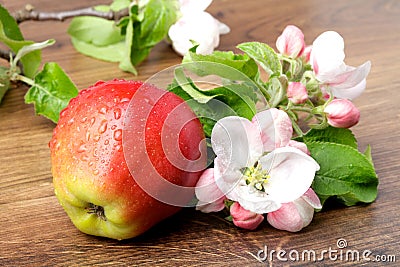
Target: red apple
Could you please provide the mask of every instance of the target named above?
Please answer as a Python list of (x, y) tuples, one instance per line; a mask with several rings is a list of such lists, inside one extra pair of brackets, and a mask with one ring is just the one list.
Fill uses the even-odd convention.
[[(200, 146), (204, 137), (201, 124), (189, 107), (183, 100), (174, 94), (140, 82), (119, 80), (99, 82), (93, 86), (80, 91), (79, 95), (70, 101), (69, 105), (61, 112), (59, 122), (55, 128), (50, 144), (53, 180), (56, 196), (75, 226), (84, 233), (121, 240), (134, 237), (143, 233), (157, 223), (179, 211), (181, 207), (178, 202), (191, 201), (187, 189), (193, 189), (201, 173), (199, 168), (194, 168), (192, 163), (197, 161), (197, 167), (204, 163)], [(182, 195), (178, 194), (181, 187)]]

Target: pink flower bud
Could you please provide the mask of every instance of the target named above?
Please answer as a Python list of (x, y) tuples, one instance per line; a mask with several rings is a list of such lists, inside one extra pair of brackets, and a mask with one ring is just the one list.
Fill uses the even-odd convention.
[(287, 95), (290, 101), (291, 101), (295, 104), (301, 104), (305, 102), (308, 98), (308, 95), (307, 90), (305, 85), (300, 82), (289, 82), (289, 84), (287, 90)]
[(196, 209), (201, 211), (205, 213), (216, 212), (221, 211), (225, 206), (225, 202), (226, 197), (225, 196), (218, 187), (215, 181), (214, 174), (214, 168), (209, 168), (204, 171), (201, 176), (195, 188), (195, 192), (196, 196), (199, 200), (196, 206)]
[(257, 228), (260, 223), (264, 220), (264, 216), (247, 210), (242, 207), (241, 206), (238, 202), (234, 202), (231, 206), (230, 209), (230, 213), (232, 217), (233, 221), (233, 222), (236, 226), (244, 229), (253, 230)]
[(353, 126), (358, 123), (360, 116), (360, 112), (350, 100), (344, 99), (335, 99), (327, 105), (324, 110), (327, 116), (328, 122), (330, 125), (339, 128), (349, 128)]
[(300, 55), (304, 57), (305, 62), (309, 62), (310, 60), (311, 53), (312, 49), (312, 45), (308, 45), (310, 46), (306, 46), (304, 49), (302, 54)]
[(314, 208), (322, 208), (320, 201), (318, 197), (310, 187), (303, 196), (290, 203), (286, 203), (282, 204), (281, 208), (276, 211), (268, 213), (267, 218), (268, 222), (274, 227), (278, 229), (293, 232), (297, 232), (309, 225), (312, 220), (314, 212)]
[(297, 27), (292, 25), (288, 25), (284, 30), (281, 35), (277, 38), (276, 45), (277, 48), (280, 53), (288, 56), (292, 58), (295, 58), (302, 54), (303, 51), (305, 47), (304, 35), (301, 30)]

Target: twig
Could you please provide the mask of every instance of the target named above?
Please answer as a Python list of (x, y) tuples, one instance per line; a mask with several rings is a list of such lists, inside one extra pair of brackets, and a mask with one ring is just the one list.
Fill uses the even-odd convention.
[(13, 15), (18, 24), (19, 23), (30, 20), (43, 21), (50, 20), (63, 21), (69, 18), (79, 16), (92, 16), (102, 18), (109, 20), (113, 20), (117, 21), (121, 18), (129, 14), (128, 8), (115, 12), (114, 11), (104, 12), (98, 11), (91, 7), (73, 10), (68, 11), (54, 12), (43, 12), (34, 10), (34, 7), (30, 5), (26, 5), (24, 9), (18, 11)]

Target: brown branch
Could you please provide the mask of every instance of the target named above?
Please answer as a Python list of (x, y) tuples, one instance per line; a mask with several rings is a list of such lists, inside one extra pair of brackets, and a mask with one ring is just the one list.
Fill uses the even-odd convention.
[(49, 20), (62, 21), (66, 19), (78, 16), (92, 16), (102, 18), (109, 20), (113, 20), (117, 21), (123, 17), (129, 15), (128, 7), (119, 11), (113, 12), (115, 11), (104, 12), (98, 11), (91, 7), (73, 10), (69, 11), (53, 12), (43, 12), (34, 10), (33, 6), (27, 4), (24, 9), (18, 11), (13, 15), (18, 24), (19, 23), (30, 20), (43, 21)]

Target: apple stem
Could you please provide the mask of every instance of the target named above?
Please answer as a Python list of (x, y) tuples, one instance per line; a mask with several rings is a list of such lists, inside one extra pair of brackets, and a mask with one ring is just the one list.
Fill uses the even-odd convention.
[(89, 206), (85, 208), (88, 214), (94, 214), (100, 218), (101, 219), (105, 221), (107, 221), (107, 219), (105, 215), (104, 208), (101, 206), (96, 205), (92, 203), (89, 203)]

